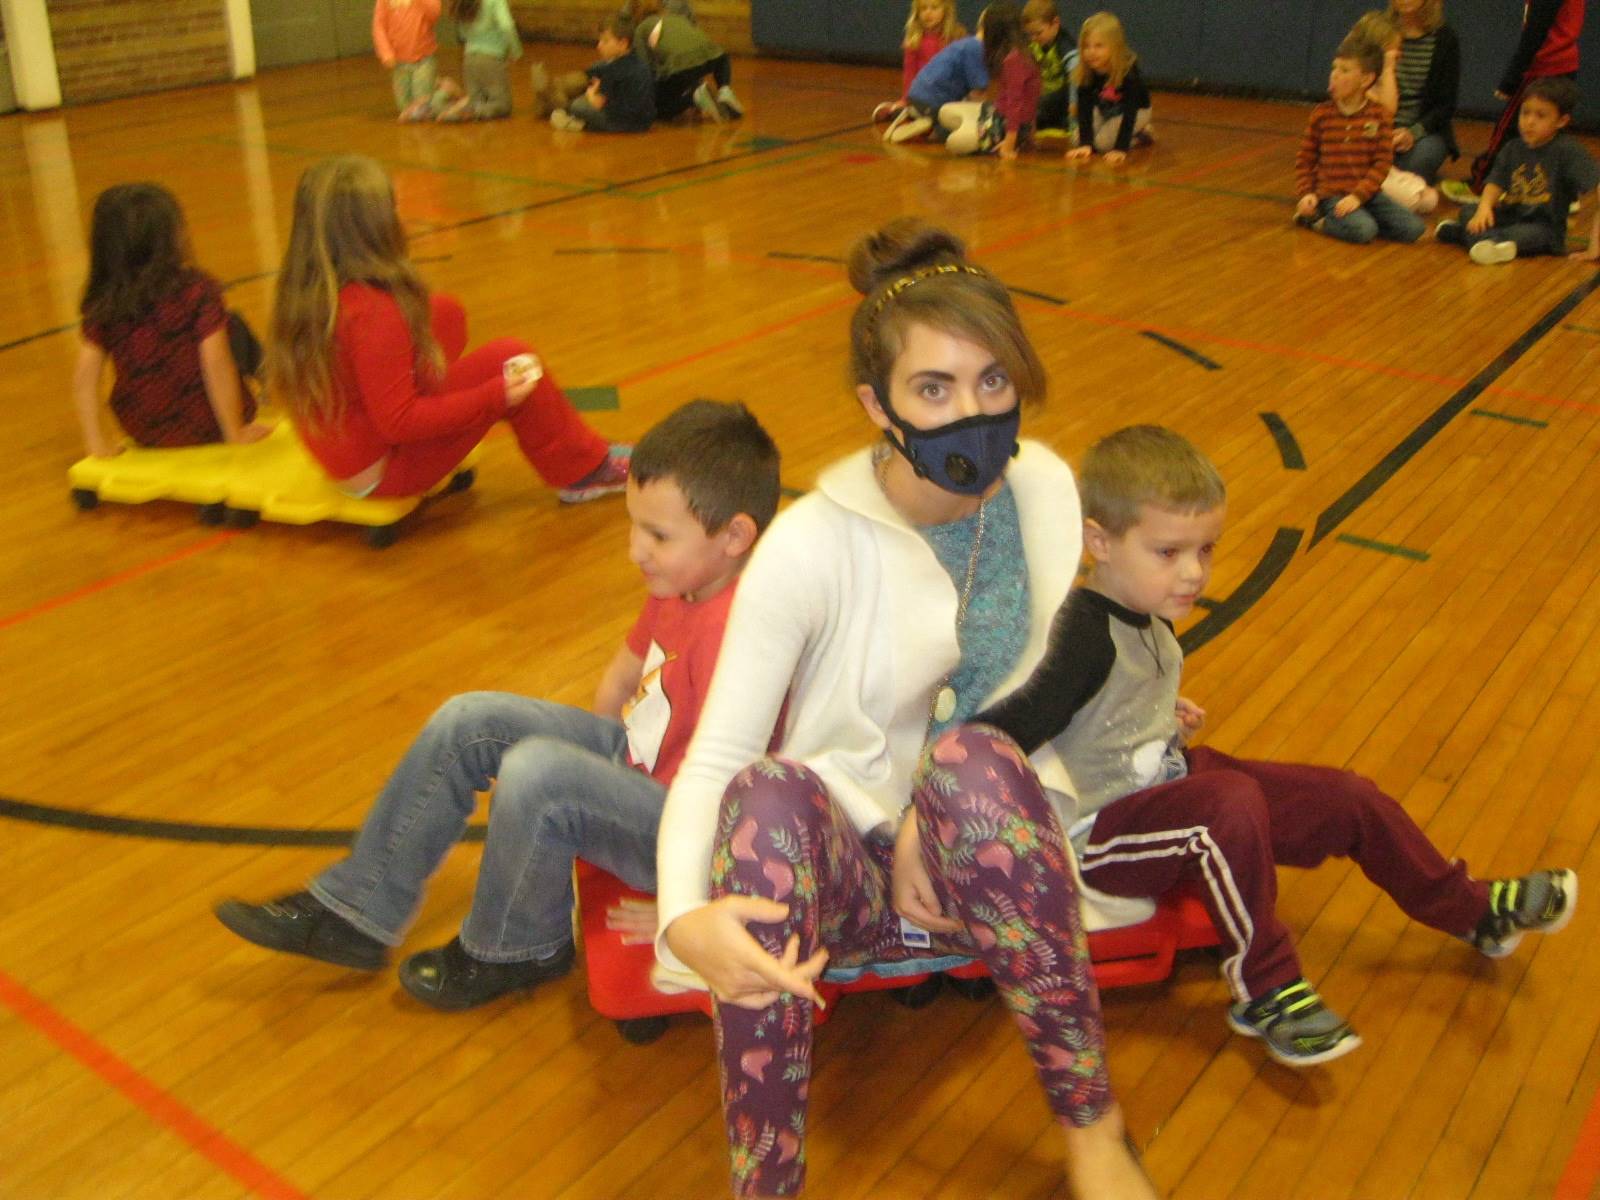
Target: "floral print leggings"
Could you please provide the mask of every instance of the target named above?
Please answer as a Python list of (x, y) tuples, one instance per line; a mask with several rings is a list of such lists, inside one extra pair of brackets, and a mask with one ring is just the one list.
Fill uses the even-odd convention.
[[(802, 960), (824, 945), (834, 968), (960, 952), (982, 957), (1027, 1041), (1049, 1103), (1058, 1118), (1079, 1126), (1094, 1123), (1111, 1104), (1104, 1057), (1103, 1033), (1074, 884), (1055, 813), (1020, 748), (993, 727), (967, 725), (948, 730), (925, 754), (913, 784), (923, 858), (945, 911), (964, 922), (966, 935), (934, 936), (932, 949), (905, 947), (891, 897), (892, 837), (858, 835), (815, 774), (795, 764), (768, 757), (736, 775), (723, 799), (712, 863), (712, 895), (760, 895), (789, 905), (781, 923), (750, 925), (751, 932), (774, 956), (797, 933)], [(804, 1137), (813, 1037), (811, 1002), (788, 995), (757, 1012), (718, 1002), (715, 1023), (735, 1193), (739, 1195), (794, 1195), (805, 1183)]]

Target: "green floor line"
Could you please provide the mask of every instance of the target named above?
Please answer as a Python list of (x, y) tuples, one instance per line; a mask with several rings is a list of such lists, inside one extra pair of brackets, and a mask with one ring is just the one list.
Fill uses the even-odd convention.
[(1344, 533), (1336, 534), (1336, 540), (1362, 548), (1369, 549), (1420, 562), (1428, 561), (1430, 557), (1428, 553), (1405, 547)]
[(1548, 422), (1531, 418), (1482, 409), (1473, 409), (1468, 413), (1471, 415), (1495, 419), (1515, 424), (1538, 428), (1548, 428)]

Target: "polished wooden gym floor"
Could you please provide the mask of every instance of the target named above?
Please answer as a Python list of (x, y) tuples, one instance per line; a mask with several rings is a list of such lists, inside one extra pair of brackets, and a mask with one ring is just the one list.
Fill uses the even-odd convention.
[[(1230, 522), (1206, 611), (1191, 625), (1188, 693), (1209, 711), (1208, 742), (1230, 752), (1346, 765), (1371, 775), (1482, 876), (1570, 864), (1600, 887), (1600, 385), (1600, 309), (1593, 267), (1548, 258), (1485, 270), (1440, 245), (1348, 247), (1291, 227), (1291, 164), (1306, 107), (1160, 95), (1156, 146), (1120, 169), (1070, 167), (1049, 151), (1010, 165), (881, 146), (865, 116), (898, 82), (889, 70), (738, 60), (745, 121), (612, 139), (555, 133), (523, 112), (487, 126), (399, 127), (380, 67), (361, 60), (273, 72), (251, 82), (0, 120), (0, 442), (7, 458), (0, 577), (0, 1196), (5, 1200), (314, 1197), (320, 1200), (717, 1197), (726, 1171), (709, 1023), (683, 1017), (653, 1046), (630, 1046), (588, 1006), (581, 971), (524, 999), (453, 1017), (423, 1010), (385, 973), (372, 979), (251, 948), (213, 921), (214, 899), (289, 891), (332, 858), (420, 722), (451, 692), (493, 687), (583, 704), (640, 599), (618, 500), (562, 510), (498, 433), (487, 442), (476, 488), (430, 505), (381, 553), (346, 526), (206, 528), (177, 503), (73, 511), (64, 473), (81, 451), (67, 390), (89, 205), (109, 183), (157, 178), (182, 198), (200, 263), (228, 283), (229, 301), (264, 330), (297, 173), (321, 155), (360, 150), (388, 164), (429, 281), (465, 298), (476, 337), (524, 335), (607, 435), (625, 440), (694, 395), (744, 399), (779, 439), (793, 489), (870, 433), (843, 381), (850, 292), (836, 261), (856, 235), (902, 212), (947, 222), (1013, 287), (1051, 373), (1051, 397), (1025, 428), (1072, 459), (1094, 437), (1133, 421), (1169, 423), (1212, 453), (1231, 485)], [(1207, 956), (1183, 960), (1168, 984), (1105, 996), (1113, 1079), (1153, 1176), (1172, 1197), (1514, 1198), (1600, 1196), (1600, 901), (1588, 900), (1568, 930), (1497, 963), (1404, 918), (1354, 868), (1283, 871), (1281, 905), (1311, 977), (1361, 1031), (1364, 1049), (1324, 1068), (1291, 1072), (1224, 1028), (1225, 990)], [(917, 1013), (876, 996), (847, 997), (820, 1035), (809, 1147), (813, 1196), (1062, 1197), (1060, 1144), (1003, 1009), (946, 995)], [(466, 846), (440, 872), (406, 950), (449, 938), (469, 900), (478, 850)], [(583, 48), (561, 47), (552, 64), (581, 65)]]

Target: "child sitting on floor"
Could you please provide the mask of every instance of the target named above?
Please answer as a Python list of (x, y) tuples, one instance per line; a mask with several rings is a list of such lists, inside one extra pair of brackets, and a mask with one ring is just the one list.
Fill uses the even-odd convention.
[(1526, 931), (1553, 933), (1568, 924), (1577, 901), (1577, 876), (1570, 870), (1541, 871), (1517, 879), (1486, 882), (1470, 877), (1463, 862), (1446, 860), (1398, 803), (1352, 772), (1323, 767), (1239, 760), (1205, 746), (1185, 748), (1205, 713), (1178, 693), (1182, 652), (1171, 623), (1188, 615), (1210, 578), (1213, 551), (1224, 524), (1225, 487), (1214, 466), (1186, 440), (1164, 428), (1138, 425), (1110, 435), (1089, 448), (1078, 477), (1084, 516), (1084, 543), (1092, 563), (1086, 585), (1073, 590), (1056, 616), (1045, 658), (1025, 685), (977, 717), (1009, 733), (1028, 754), (1050, 740), (1078, 788), (1077, 819), (1069, 828), (1085, 885), (1116, 896), (1156, 897), (1184, 879), (1199, 883), (1214, 924), (1231, 950), (1222, 971), (1236, 997), (1227, 1021), (1239, 1034), (1265, 1039), (1269, 1055), (1288, 1066), (1303, 1066), (1339, 1058), (1361, 1044), (1347, 1022), (1328, 1009), (1303, 975), (1288, 930), (1276, 916), (1276, 864), (1312, 867), (1332, 856), (1349, 857), (1412, 918), (1470, 942), (1489, 958), (1509, 954)]
[(1056, 0), (1027, 0), (1022, 9), (1023, 26), (1029, 40), (1029, 49), (1041, 74), (1041, 92), (1036, 119), (1035, 136), (1067, 137), (1074, 133), (1076, 90), (1074, 78), (1080, 60), (1077, 49), (1070, 37), (1064, 35)]
[(1346, 37), (1335, 53), (1329, 79), (1329, 99), (1313, 109), (1295, 162), (1297, 201), (1295, 221), (1339, 240), (1363, 244), (1379, 238), (1414, 243), (1426, 228), (1422, 219), (1380, 191), (1393, 161), (1392, 120), (1369, 95), (1381, 72), (1382, 51), (1361, 38)]
[[(1578, 96), (1576, 85), (1566, 78), (1539, 78), (1526, 85), (1518, 118), (1519, 136), (1502, 144), (1487, 178), (1481, 201), (1461, 210), (1461, 220), (1442, 220), (1434, 231), (1438, 241), (1467, 247), (1472, 261), (1481, 265), (1503, 264), (1519, 256), (1563, 254), (1569, 211), (1584, 194), (1600, 186), (1600, 169), (1581, 144), (1565, 132)], [(1598, 203), (1591, 221), (1587, 247), (1570, 255), (1581, 261), (1600, 261), (1600, 207)]]
[(115, 377), (109, 405), (121, 428), (141, 447), (179, 447), (221, 442), (253, 442), (269, 434), (270, 426), (255, 424), (256, 402), (243, 377), (257, 376), (263, 359), (260, 344), (240, 316), (225, 309), (217, 280), (193, 266), (184, 215), (171, 192), (154, 183), (132, 183), (111, 186), (96, 199), (90, 231), (90, 269), (81, 304), (82, 340), (73, 377), (74, 400), (87, 454), (105, 458), (120, 452), (120, 440), (107, 434), (102, 422), (100, 388), (106, 362), (113, 363)]
[(1120, 165), (1133, 145), (1151, 141), (1152, 100), (1119, 19), (1110, 12), (1097, 12), (1086, 19), (1080, 31), (1076, 72), (1078, 143), (1067, 156), (1072, 159), (1089, 159), (1096, 151), (1103, 154), (1107, 165)]
[(630, 447), (610, 445), (588, 427), (524, 341), (500, 338), (466, 354), (466, 313), (455, 299), (429, 293), (409, 256), (390, 178), (373, 159), (351, 155), (329, 158), (306, 169), (297, 188), (290, 235), (278, 281), (268, 363), (271, 387), (289, 409), (306, 447), (338, 488), (351, 496), (420, 496), (452, 472), (498, 421), (509, 423), (524, 457), (565, 503), (579, 503), (623, 491)]
[(369, 972), (383, 968), (421, 902), (422, 888), (460, 837), (480, 792), (494, 788), (488, 831), (473, 903), (456, 939), (403, 961), (399, 980), (409, 993), (436, 1009), (463, 1010), (564, 975), (574, 960), (571, 923), (573, 859), (580, 856), (641, 890), (655, 890), (656, 833), (666, 791), (688, 744), (710, 682), (737, 577), (779, 502), (779, 456), (770, 438), (744, 406), (701, 400), (677, 410), (645, 435), (636, 448), (628, 491), (630, 557), (643, 573), (650, 598), (602, 677), (592, 712), (504, 693), (470, 693), (453, 697), (434, 715), (406, 753), (362, 825), (351, 854), (319, 874), (306, 889), (258, 905), (229, 899), (215, 913), (230, 930), (258, 945)]
[(542, 64), (534, 64), (532, 78), (536, 104), (555, 129), (571, 131), (640, 132), (647, 130), (655, 118), (655, 79), (649, 67), (632, 51), (635, 31), (632, 21), (620, 16), (607, 19), (599, 27), (597, 49), (601, 59), (584, 73), (570, 73), (550, 82)]

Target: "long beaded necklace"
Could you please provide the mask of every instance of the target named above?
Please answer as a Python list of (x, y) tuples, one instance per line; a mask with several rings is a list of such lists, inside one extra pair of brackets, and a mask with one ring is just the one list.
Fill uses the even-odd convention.
[[(986, 497), (980, 500), (977, 512), (977, 525), (958, 603), (955, 628), (958, 645), (974, 587), (985, 533), (987, 501)], [(930, 703), (928, 724), (930, 728), (936, 724), (948, 721), (954, 714), (957, 702), (957, 694), (951, 683), (955, 668), (945, 674)], [(886, 445), (874, 449), (872, 461), (877, 482), (887, 498), (886, 467), (890, 451)]]

